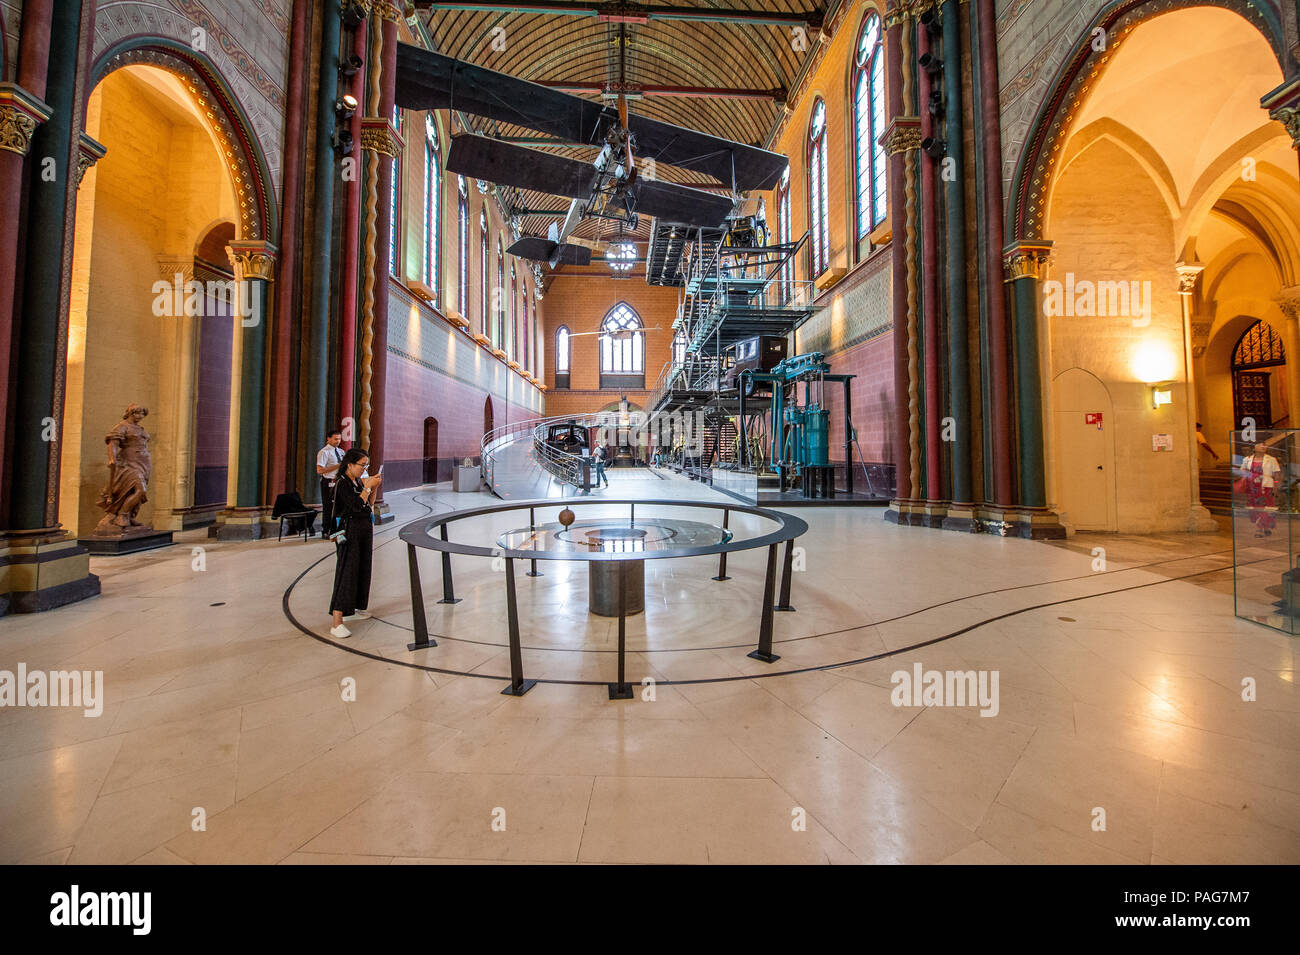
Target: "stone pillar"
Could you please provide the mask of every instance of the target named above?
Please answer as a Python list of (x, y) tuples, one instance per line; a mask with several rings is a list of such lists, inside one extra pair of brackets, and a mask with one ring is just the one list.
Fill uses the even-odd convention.
[[(921, 187), (920, 223), (921, 249), (921, 286), (924, 405), (924, 450), (927, 509), (925, 524), (939, 524), (946, 509), (941, 436), (942, 398), (941, 344), (939, 319), (938, 206), (938, 160), (927, 153), (919, 152)], [(922, 140), (935, 136), (936, 126), (928, 105), (934, 87), (928, 71), (920, 69), (918, 102), (925, 105), (919, 109)], [(917, 32), (918, 57), (931, 52), (930, 32), (922, 26)]]
[(945, 220), (946, 294), (949, 392), (949, 412), (953, 420), (954, 439), (950, 447), (951, 501), (943, 527), (970, 531), (973, 527), (971, 401), (966, 263), (966, 218), (962, 84), (962, 49), (960, 41), (960, 5), (954, 0), (940, 0), (942, 14), (945, 106), (945, 140), (953, 174), (946, 183)]
[(270, 503), (264, 481), (266, 418), (267, 345), (270, 334), (270, 307), (276, 250), (269, 242), (255, 240), (231, 242), (227, 251), (235, 276), (236, 300), (233, 319), (230, 440), (227, 508), (217, 515), (217, 521), (209, 530), (209, 536), (220, 539), (258, 539), (263, 536), (263, 522), (269, 521)]
[[(153, 523), (157, 528), (183, 529), (185, 512), (193, 505), (193, 480), (195, 448), (195, 430), (197, 407), (197, 364), (200, 316), (186, 314), (184, 309), (167, 320), (175, 326), (166, 332), (174, 346), (174, 368), (159, 368), (159, 374), (172, 374), (175, 382), (175, 398), (173, 439), (174, 445), (174, 467), (171, 516), (156, 510)], [(195, 278), (194, 259), (158, 256), (159, 274), (162, 281), (183, 287)], [(207, 308), (207, 296), (202, 300)]]
[[(24, 12), (23, 62), (18, 75), (27, 96), (8, 86), (5, 114), (12, 123), (2, 155), (17, 157), (26, 180), (26, 204), (17, 217), (0, 219), (0, 236), (13, 228), (23, 252), (21, 263), (7, 270), (11, 277), (21, 268), (21, 301), (6, 294), (8, 348), (0, 358), (13, 376), (6, 383), (6, 431), (13, 443), (4, 460), (4, 530), (0, 532), (0, 613), (41, 611), (100, 593), (99, 579), (89, 572), (89, 554), (58, 525), (58, 473), (61, 439), (72, 234), (77, 183), (93, 158), (84, 155), (79, 139), (84, 110), (86, 80), (83, 55), (93, 34), (94, 5), (80, 0), (61, 0), (56, 4), (34, 0)], [(9, 180), (4, 189), (22, 195), (22, 183)], [(14, 176), (13, 160), (6, 160), (0, 175)], [(30, 119), (49, 117), (42, 125), (17, 118), (16, 109)], [(30, 158), (24, 165), (19, 148)], [(4, 254), (17, 254), (12, 245)]]
[(360, 228), (363, 176), (367, 175), (367, 158), (362, 151), (363, 139), (362, 119), (366, 111), (368, 82), (377, 66), (369, 61), (370, 16), (374, 0), (350, 0), (342, 5), (346, 9), (350, 4), (366, 17), (344, 37), (345, 45), (351, 39), (351, 47), (346, 53), (361, 62), (353, 77), (340, 77), (339, 99), (349, 94), (357, 100), (358, 108), (347, 122), (353, 145), (352, 159), (359, 174), (344, 178), (338, 186), (342, 191), (342, 232), (340, 237), (338, 350), (337, 355), (337, 410), (330, 421), (358, 420), (357, 428), (344, 432), (344, 447), (368, 447), (364, 410), (358, 418), (356, 383), (358, 326), (360, 318), (358, 287), (361, 269), (360, 252), (363, 239)]
[[(365, 98), (366, 116), (362, 129), (362, 147), (365, 154), (366, 172), (363, 205), (367, 240), (362, 275), (362, 431), (372, 460), (383, 464), (385, 453), (385, 416), (389, 274), (388, 267), (391, 215), (389, 199), (396, 159), (401, 142), (391, 122), (395, 99), (397, 27), (402, 11), (389, 0), (374, 0), (370, 55), (371, 70)], [(375, 502), (376, 520), (382, 524), (393, 520), (382, 497), (382, 486)]]
[(1012, 243), (1005, 251), (1006, 282), (1012, 286), (1015, 338), (1014, 345), (1017, 411), (1020, 448), (1019, 463), (1019, 504), (1033, 508), (1046, 508), (1046, 491), (1044, 453), (1044, 425), (1042, 407), (1042, 380), (1039, 358), (1039, 302), (1038, 285), (1041, 268), (1048, 258), (1052, 242), (1041, 241)]
[[(15, 319), (16, 278), (18, 263), (20, 216), (22, 203), (24, 164), (36, 129), (51, 116), (50, 106), (18, 85), (0, 82), (0, 420), (9, 421), (11, 409), (10, 357)], [(10, 489), (0, 486), (0, 526), (9, 526), (5, 516)], [(6, 447), (13, 434), (6, 434), (0, 441), (0, 475), (5, 473)]]
[(1192, 532), (1214, 532), (1219, 528), (1210, 512), (1201, 503), (1199, 493), (1199, 459), (1200, 451), (1196, 435), (1196, 423), (1199, 413), (1194, 364), (1194, 344), (1193, 317), (1195, 313), (1195, 286), (1205, 266), (1197, 264), (1179, 263), (1176, 268), (1178, 274), (1181, 309), (1186, 388), (1187, 437), (1190, 461), (1189, 471), (1190, 493), (1190, 505), (1187, 529)]
[(977, 137), (976, 148), (979, 153), (984, 207), (981, 232), (987, 253), (982, 285), (987, 304), (990, 407), (985, 409), (985, 420), (991, 433), (993, 456), (992, 467), (994, 488), (985, 490), (985, 499), (995, 504), (1008, 505), (1012, 503), (1012, 444), (1006, 303), (998, 254), (1004, 245), (1002, 170), (1002, 150), (1000, 127), (999, 75), (996, 42), (996, 13), (994, 0), (978, 0), (971, 4), (972, 30), (978, 34), (979, 59), (972, 67), (979, 74), (978, 125), (982, 135)]

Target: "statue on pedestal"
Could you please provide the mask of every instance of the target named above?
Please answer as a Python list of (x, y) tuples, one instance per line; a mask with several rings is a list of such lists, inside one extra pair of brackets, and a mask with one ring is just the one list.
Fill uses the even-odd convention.
[(140, 423), (148, 413), (148, 408), (133, 403), (126, 410), (121, 421), (105, 437), (108, 450), (109, 480), (97, 503), (107, 512), (95, 529), (95, 536), (121, 536), (127, 534), (152, 533), (152, 528), (135, 520), (141, 506), (148, 500), (146, 492), (151, 472), (151, 462), (148, 447), (149, 435)]

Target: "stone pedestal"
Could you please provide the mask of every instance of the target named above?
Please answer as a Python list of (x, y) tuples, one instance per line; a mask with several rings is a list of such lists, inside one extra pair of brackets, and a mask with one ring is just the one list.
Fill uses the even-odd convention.
[(30, 613), (44, 611), (100, 594), (100, 582), (97, 576), (89, 572), (89, 552), (65, 533), (51, 528), (49, 533), (24, 535), (10, 534), (0, 535), (0, 616), (10, 613)]
[(96, 556), (117, 556), (169, 546), (173, 543), (173, 531), (159, 531), (151, 526), (137, 526), (118, 528), (116, 532), (108, 529), (102, 530), (98, 528), (91, 536), (77, 539), (77, 543), (86, 549), (89, 554)]

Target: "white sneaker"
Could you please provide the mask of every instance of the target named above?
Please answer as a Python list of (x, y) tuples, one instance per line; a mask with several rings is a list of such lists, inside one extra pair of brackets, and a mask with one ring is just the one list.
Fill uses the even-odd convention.
[(341, 624), (331, 628), (329, 632), (331, 636), (337, 639), (346, 639), (352, 635), (350, 630)]
[(349, 620), (366, 619), (371, 616), (367, 610), (356, 610), (353, 614), (345, 616), (344, 621)]

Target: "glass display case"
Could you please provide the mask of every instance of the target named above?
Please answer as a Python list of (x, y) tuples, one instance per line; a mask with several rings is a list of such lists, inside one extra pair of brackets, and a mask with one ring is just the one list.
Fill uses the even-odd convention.
[(1229, 435), (1232, 465), (1232, 521), (1235, 615), (1291, 635), (1300, 632), (1300, 526), (1300, 462), (1296, 459), (1298, 430), (1258, 430), (1233, 432)]

